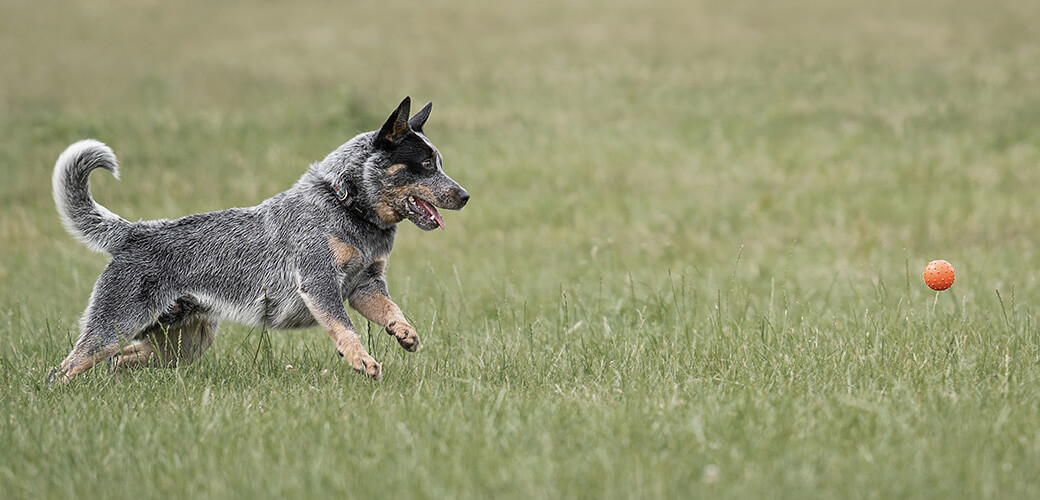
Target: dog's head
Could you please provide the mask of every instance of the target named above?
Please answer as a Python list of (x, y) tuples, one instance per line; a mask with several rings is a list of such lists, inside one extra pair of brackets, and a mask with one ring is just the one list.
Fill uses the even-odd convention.
[(369, 143), (363, 148), (370, 152), (362, 166), (361, 193), (372, 211), (381, 223), (389, 225), (407, 219), (423, 230), (431, 230), (445, 227), (437, 208), (456, 210), (463, 208), (469, 199), (468, 192), (443, 172), (441, 154), (423, 132), (423, 127), (430, 114), (433, 103), (429, 103), (409, 119), (410, 98), (406, 97), (378, 131), (362, 135), (357, 138)]

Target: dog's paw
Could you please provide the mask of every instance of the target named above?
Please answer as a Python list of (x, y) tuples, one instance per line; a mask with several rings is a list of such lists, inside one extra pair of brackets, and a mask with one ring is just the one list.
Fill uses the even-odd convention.
[(371, 356), (366, 353), (363, 353), (350, 362), (353, 369), (375, 380), (379, 380), (381, 377), (381, 365), (377, 362)]
[(70, 380), (68, 376), (65, 371), (58, 367), (53, 367), (49, 372), (46, 379), (47, 384), (52, 387), (56, 385), (64, 385), (68, 384)]
[(413, 352), (418, 348), (418, 334), (414, 327), (404, 322), (391, 322), (386, 328), (387, 333), (395, 337), (403, 349)]

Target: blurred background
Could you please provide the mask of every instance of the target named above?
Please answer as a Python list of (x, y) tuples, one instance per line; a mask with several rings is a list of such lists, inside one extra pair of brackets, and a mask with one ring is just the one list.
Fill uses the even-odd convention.
[(467, 285), (519, 286), (534, 293), (616, 272), (652, 281), (664, 271), (729, 274), (739, 253), (748, 277), (781, 275), (814, 288), (837, 278), (905, 274), (905, 264), (942, 256), (978, 272), (1015, 258), (1015, 275), (990, 278), (1033, 284), (1038, 201), (1035, 195), (1040, 94), (1037, 38), (1030, 29), (1038, 9), (1029, 2), (839, 2), (806, 0), (797, 2), (575, 2), (504, 5), (447, 1), (416, 6), (409, 2), (185, 3), (108, 1), (0, 5), (0, 109), (4, 261), (0, 274), (7, 303), (38, 278), (26, 269), (91, 265), (64, 298), (79, 304), (102, 259), (87, 253), (61, 231), (49, 199), (50, 168), (65, 144), (89, 136), (111, 144), (123, 164), (123, 181), (95, 175), (92, 185), (100, 202), (127, 218), (158, 218), (256, 203), (290, 185), (305, 168), (357, 133), (376, 128), (404, 95), (436, 104), (429, 133), (445, 153), (447, 170), (474, 194), (472, 209), (447, 216), (448, 232), (428, 235), (405, 229), (399, 239), (407, 260), (443, 268), (457, 265), (473, 278)]
[[(694, 360), (704, 355), (788, 360), (765, 351), (757, 358), (722, 338), (758, 338), (784, 318), (838, 346), (852, 332), (908, 324), (937, 300), (920, 282), (923, 264), (942, 257), (957, 267), (957, 284), (939, 303), (975, 332), (1014, 321), (1016, 306), (1039, 299), (1040, 168), (1040, 3), (1015, 0), (834, 1), (656, 0), (481, 2), (464, 1), (151, 1), (29, 2), (0, 0), (0, 342), (13, 347), (3, 356), (7, 387), (24, 387), (65, 355), (104, 257), (90, 252), (62, 230), (51, 199), (50, 175), (57, 156), (69, 143), (89, 136), (110, 144), (121, 161), (121, 180), (100, 172), (90, 179), (96, 200), (129, 220), (171, 217), (256, 203), (290, 186), (307, 167), (358, 133), (378, 128), (403, 97), (435, 104), (426, 131), (444, 155), (445, 170), (474, 196), (464, 211), (445, 213), (446, 230), (426, 234), (405, 223), (400, 229), (388, 276), (391, 291), (429, 343), (423, 359), (405, 359), (377, 334), (379, 356), (391, 370), (449, 366), (450, 355), (476, 361), (482, 373), (531, 361), (516, 353), (561, 360), (557, 343), (572, 336), (596, 342), (624, 333), (666, 380), (697, 370), (704, 381), (740, 363), (676, 363), (660, 334), (684, 332)], [(275, 351), (291, 358), (294, 348), (329, 354), (326, 337), (317, 331), (273, 336)], [(758, 478), (764, 491), (781, 477), (812, 490), (813, 482), (754, 466), (754, 452), (731, 460), (752, 466), (725, 479)], [(257, 346), (247, 329), (226, 325), (214, 351), (217, 360)], [(785, 389), (807, 392), (818, 380), (845, 381), (845, 375), (828, 373)], [(482, 354), (501, 346), (519, 348), (496, 362)], [(866, 312), (881, 308), (883, 326), (872, 326)]]

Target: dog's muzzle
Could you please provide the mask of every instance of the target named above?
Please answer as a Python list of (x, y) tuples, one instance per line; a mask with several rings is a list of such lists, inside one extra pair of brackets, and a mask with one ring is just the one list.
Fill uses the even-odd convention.
[(458, 201), (456, 209), (462, 209), (466, 205), (470, 198), (470, 194), (464, 189), (461, 186), (456, 189), (454, 194)]

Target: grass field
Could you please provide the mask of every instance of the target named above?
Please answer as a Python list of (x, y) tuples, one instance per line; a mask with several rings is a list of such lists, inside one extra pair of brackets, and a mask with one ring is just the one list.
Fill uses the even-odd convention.
[[(275, 498), (1012, 498), (1040, 498), (1040, 33), (1040, 3), (1019, 1), (751, 1), (401, 2), (22, 2), (0, 0), (0, 491), (3, 498)], [(465, 212), (445, 214), (447, 230), (428, 234), (402, 225), (388, 275), (390, 291), (421, 333), (422, 349), (414, 355), (354, 314), (367, 347), (383, 363), (384, 379), (376, 384), (350, 372), (322, 331), (262, 332), (226, 323), (203, 361), (175, 370), (148, 369), (118, 379), (97, 368), (64, 387), (48, 388), (43, 377), (69, 351), (93, 281), (106, 263), (63, 232), (50, 197), (51, 168), (65, 145), (87, 136), (106, 141), (121, 159), (122, 180), (98, 172), (92, 179), (95, 198), (127, 219), (152, 219), (253, 204), (288, 187), (307, 167), (358, 132), (377, 128), (403, 96), (436, 103), (426, 130), (445, 156), (445, 169), (474, 195)], [(921, 283), (923, 265), (937, 257), (952, 261), (959, 274), (951, 291), (935, 294)]]

